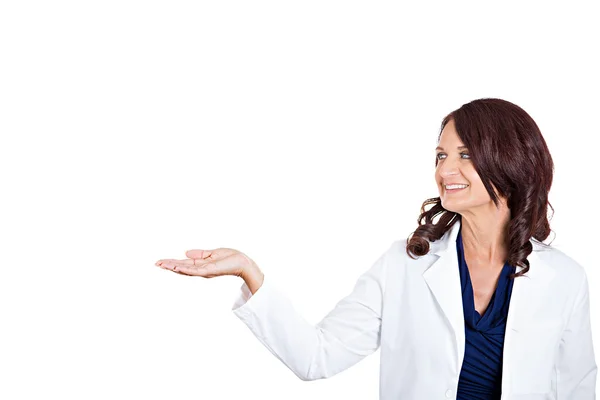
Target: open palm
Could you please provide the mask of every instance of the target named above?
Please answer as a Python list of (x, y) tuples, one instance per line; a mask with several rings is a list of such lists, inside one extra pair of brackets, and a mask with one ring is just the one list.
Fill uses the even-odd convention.
[(241, 277), (245, 269), (252, 265), (253, 261), (243, 253), (237, 250), (229, 248), (219, 248), (212, 250), (203, 250), (197, 249), (186, 251), (187, 259), (162, 259), (157, 261), (155, 265), (160, 267), (183, 275), (194, 276), (199, 276), (209, 278), (225, 275), (231, 275)]

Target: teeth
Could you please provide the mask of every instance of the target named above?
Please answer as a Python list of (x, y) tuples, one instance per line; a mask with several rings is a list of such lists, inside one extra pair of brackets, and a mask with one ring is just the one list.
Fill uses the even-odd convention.
[(452, 189), (465, 188), (469, 185), (445, 185), (446, 189)]

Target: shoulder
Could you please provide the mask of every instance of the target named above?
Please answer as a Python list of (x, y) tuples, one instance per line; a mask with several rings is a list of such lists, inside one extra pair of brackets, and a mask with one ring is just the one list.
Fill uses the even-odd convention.
[(534, 247), (534, 251), (537, 256), (546, 263), (554, 268), (557, 273), (579, 274), (578, 275), (584, 274), (584, 267), (572, 257), (561, 250), (551, 245), (540, 245), (536, 244)]
[(563, 251), (551, 245), (541, 244), (539, 242), (534, 244), (534, 251), (531, 253), (536, 257), (548, 268), (552, 269), (555, 280), (559, 281), (564, 285), (569, 284), (577, 288), (587, 279), (585, 269), (580, 263), (571, 256), (567, 254)]
[(422, 256), (414, 256), (416, 255), (409, 256), (407, 249), (408, 239), (398, 239), (391, 244), (386, 253), (388, 259), (388, 263), (392, 264), (395, 270), (403, 270), (407, 268), (404, 268), (410, 265), (409, 270), (416, 273), (422, 272), (430, 266), (439, 256), (433, 253), (437, 250), (438, 242), (430, 243), (430, 248), (428, 253)]
[(392, 242), (387, 251), (387, 255), (389, 259), (397, 262), (401, 260), (410, 259), (408, 255), (406, 250), (407, 244), (407, 239), (399, 239)]

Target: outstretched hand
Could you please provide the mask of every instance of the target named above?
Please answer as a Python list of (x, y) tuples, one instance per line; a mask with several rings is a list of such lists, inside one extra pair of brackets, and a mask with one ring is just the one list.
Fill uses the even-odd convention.
[(162, 259), (157, 261), (155, 265), (160, 267), (183, 275), (194, 276), (199, 276), (209, 278), (225, 275), (231, 275), (241, 277), (245, 270), (253, 265), (253, 261), (243, 253), (237, 250), (228, 248), (219, 248), (212, 250), (205, 250), (197, 249), (186, 251), (187, 259)]

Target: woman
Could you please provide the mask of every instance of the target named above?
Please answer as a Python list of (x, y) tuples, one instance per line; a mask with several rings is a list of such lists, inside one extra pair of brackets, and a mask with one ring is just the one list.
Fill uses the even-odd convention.
[(417, 229), (405, 240), (396, 240), (358, 280), (352, 292), (344, 298), (315, 326), (308, 323), (294, 309), (291, 303), (260, 270), (254, 261), (239, 251), (227, 248), (188, 251), (186, 260), (160, 259), (158, 266), (182, 274), (209, 278), (222, 275), (237, 275), (245, 281), (232, 310), (251, 330), (263, 344), (302, 380), (328, 378), (348, 368), (381, 347), (380, 400), (449, 398), (454, 399), (594, 399), (597, 369), (592, 342), (587, 276), (581, 265), (559, 250), (543, 243), (551, 231), (547, 216), (548, 196), (553, 176), (553, 161), (541, 133), (533, 119), (520, 107), (501, 99), (479, 99), (464, 105), (444, 118), (435, 157), (435, 176), (440, 196), (424, 201)]

